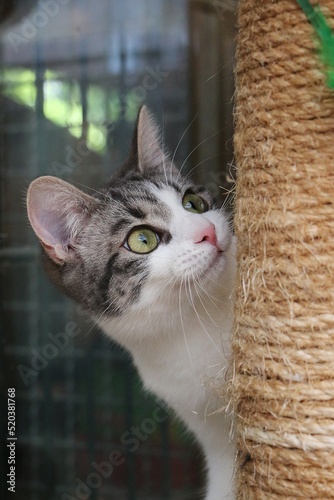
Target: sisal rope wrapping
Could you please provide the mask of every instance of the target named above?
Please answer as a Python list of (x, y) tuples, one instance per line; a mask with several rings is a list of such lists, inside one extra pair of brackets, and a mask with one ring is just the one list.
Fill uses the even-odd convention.
[[(238, 270), (233, 348), (234, 370), (232, 385), (233, 402), (237, 418), (237, 450), (236, 490), (238, 499), (334, 499), (334, 93), (326, 88), (325, 79), (315, 52), (313, 30), (295, 0), (239, 0), (239, 30), (236, 59), (236, 120), (235, 149), (238, 172), (235, 224), (238, 241)], [(319, 2), (325, 15), (334, 23), (334, 0), (323, 0)]]

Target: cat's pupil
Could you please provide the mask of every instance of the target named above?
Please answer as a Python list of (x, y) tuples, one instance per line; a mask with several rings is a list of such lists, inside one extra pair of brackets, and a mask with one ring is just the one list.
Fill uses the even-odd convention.
[(154, 250), (158, 246), (160, 239), (157, 233), (149, 227), (143, 228), (134, 228), (130, 233), (126, 242), (125, 247), (132, 251), (136, 253), (143, 254), (148, 253)]
[(141, 233), (138, 237), (139, 240), (143, 243), (147, 245), (148, 244), (148, 240), (147, 239), (143, 233)]
[(193, 193), (188, 192), (184, 196), (182, 202), (183, 206), (187, 211), (200, 214), (208, 210), (208, 204), (199, 196)]

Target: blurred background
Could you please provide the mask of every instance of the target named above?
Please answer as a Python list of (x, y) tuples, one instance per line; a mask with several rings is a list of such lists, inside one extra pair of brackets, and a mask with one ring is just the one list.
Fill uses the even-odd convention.
[(0, 358), (2, 391), (1, 428), (1, 498), (8, 498), (7, 401), (7, 388), (16, 388), (16, 499), (32, 500), (79, 499), (111, 500), (200, 499), (204, 481), (200, 451), (173, 416), (152, 396), (145, 393), (127, 354), (100, 333), (83, 311), (56, 291), (42, 272), (38, 243), (26, 220), (25, 194), (30, 181), (40, 175), (54, 175), (88, 191), (100, 187), (124, 160), (129, 149), (135, 120), (140, 105), (146, 103), (154, 113), (163, 131), (166, 146), (175, 156), (178, 166), (223, 198), (230, 187), (229, 179), (232, 161), (233, 58), (235, 29), (235, 0), (2, 0), (0, 4), (0, 175), (1, 214), (0, 218), (1, 340)]

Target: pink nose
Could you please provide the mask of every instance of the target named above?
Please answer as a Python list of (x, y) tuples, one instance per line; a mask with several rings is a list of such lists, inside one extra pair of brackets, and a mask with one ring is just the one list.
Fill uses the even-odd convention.
[(217, 246), (217, 239), (215, 227), (213, 223), (208, 223), (208, 225), (203, 229), (196, 233), (194, 237), (194, 242), (197, 243), (201, 243), (206, 241), (210, 243), (211, 245), (216, 246)]

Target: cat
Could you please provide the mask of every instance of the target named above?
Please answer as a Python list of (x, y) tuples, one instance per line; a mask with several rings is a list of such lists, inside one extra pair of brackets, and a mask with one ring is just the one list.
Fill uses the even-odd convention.
[(219, 500), (233, 497), (232, 479), (234, 464), (234, 448), (229, 437), (230, 417), (219, 412), (219, 403), (212, 389), (212, 381), (217, 375), (224, 377), (230, 354), (230, 334), (233, 318), (233, 290), (235, 271), (235, 241), (226, 214), (209, 192), (193, 183), (188, 176), (183, 177), (163, 149), (159, 129), (147, 108), (143, 106), (139, 112), (131, 152), (125, 164), (113, 174), (109, 183), (92, 196), (55, 177), (47, 176), (37, 178), (30, 184), (27, 195), (27, 209), (30, 222), (42, 246), (46, 268), (51, 279), (63, 292), (85, 308), (105, 333), (129, 351), (146, 388), (156, 394), (169, 405), (194, 434), (204, 451), (207, 470), (207, 500)]

